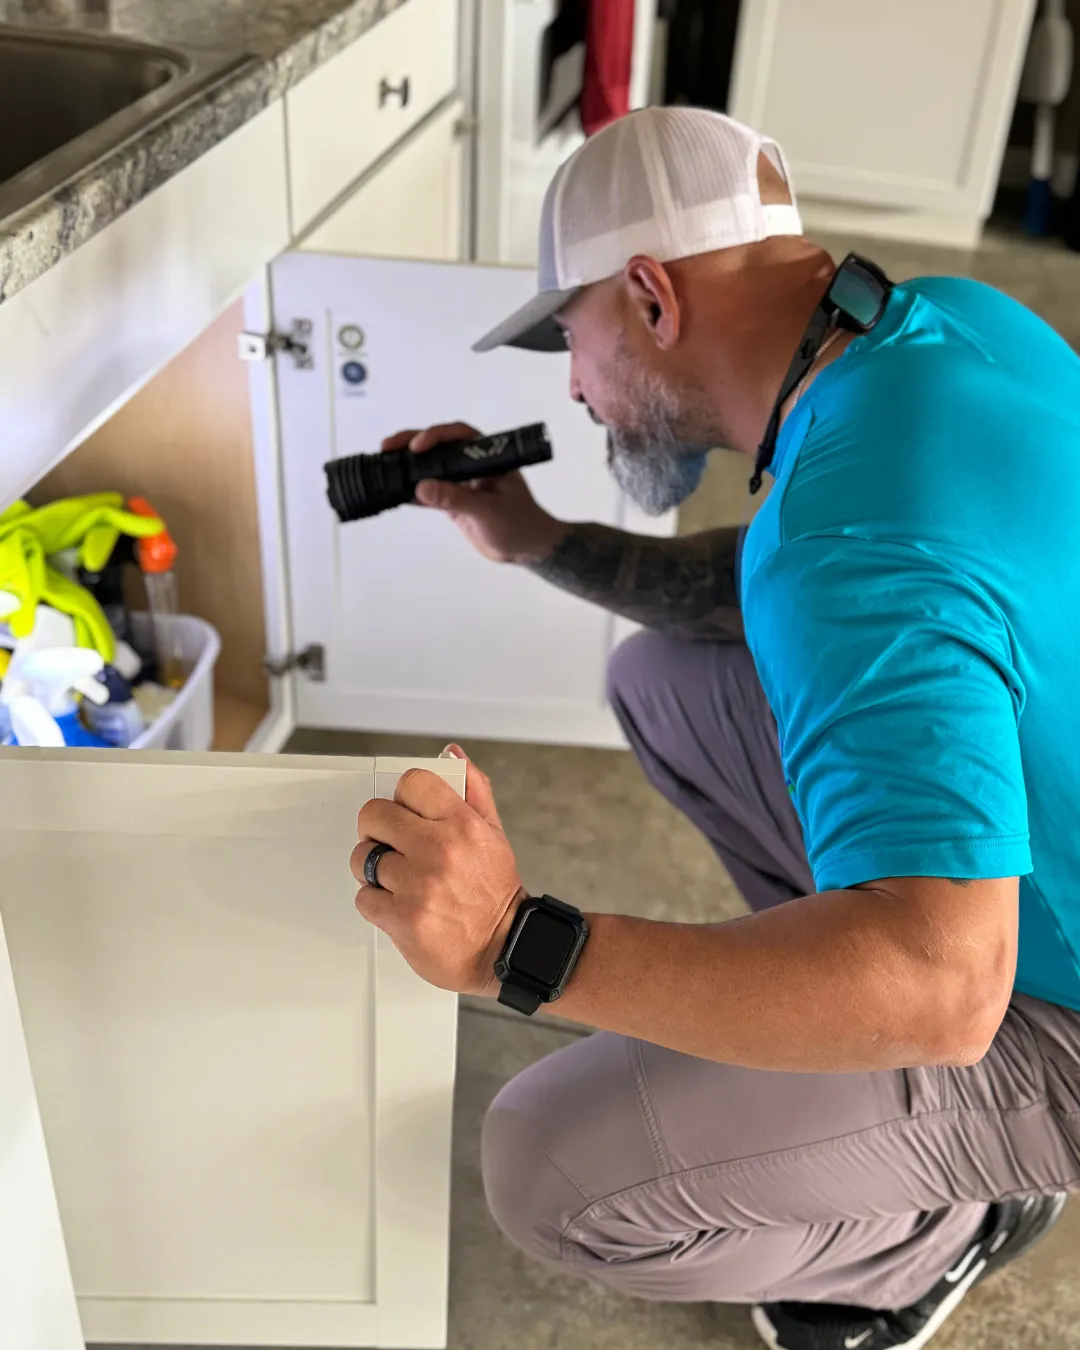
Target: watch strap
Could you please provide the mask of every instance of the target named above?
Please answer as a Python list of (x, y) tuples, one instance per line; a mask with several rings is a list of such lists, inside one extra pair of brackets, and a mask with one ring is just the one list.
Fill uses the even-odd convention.
[(581, 911), (575, 907), (567, 903), (545, 893), (539, 899), (546, 907), (573, 919), (581, 919)]
[(542, 1000), (540, 995), (517, 984), (510, 980), (506, 980), (501, 983), (498, 1002), (513, 1009), (518, 1012), (529, 1016), (533, 1015), (541, 1005)]

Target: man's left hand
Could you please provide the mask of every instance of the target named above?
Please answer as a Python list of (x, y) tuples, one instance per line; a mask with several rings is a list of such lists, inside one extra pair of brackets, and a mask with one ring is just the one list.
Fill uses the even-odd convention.
[[(467, 764), (465, 801), (439, 776), (423, 769), (408, 770), (399, 780), (393, 801), (374, 799), (365, 804), (358, 816), (359, 842), (350, 859), (353, 876), (362, 883), (355, 902), (360, 915), (387, 934), (417, 974), (435, 986), (461, 993), (492, 994), (499, 988), (493, 968), (524, 893), (514, 855), (501, 824), (487, 777), (471, 763)], [(377, 865), (378, 888), (364, 884), (364, 862), (375, 841), (388, 844), (396, 851), (384, 853)], [(449, 747), (460, 759), (465, 755), (456, 747)]]

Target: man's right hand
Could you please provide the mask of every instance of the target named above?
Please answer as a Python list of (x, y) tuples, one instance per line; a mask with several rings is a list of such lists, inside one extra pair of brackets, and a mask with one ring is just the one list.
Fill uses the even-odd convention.
[[(421, 505), (445, 512), (482, 556), (496, 561), (526, 564), (542, 562), (551, 556), (568, 529), (537, 504), (521, 473), (515, 473), (482, 479), (467, 484), (427, 480), (417, 484), (416, 499)], [(464, 423), (441, 424), (422, 430), (403, 430), (383, 441), (382, 451), (409, 449), (419, 454), (445, 442), (474, 439), (484, 434)]]

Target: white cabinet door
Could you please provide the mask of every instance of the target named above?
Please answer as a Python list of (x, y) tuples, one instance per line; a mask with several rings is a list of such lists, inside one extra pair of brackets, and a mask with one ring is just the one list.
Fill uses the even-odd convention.
[(1036, 0), (815, 0), (742, 0), (731, 99), (731, 114), (778, 139), (790, 158), (797, 190), (808, 195), (870, 205), (986, 216), (990, 210)]
[(366, 255), (451, 261), (462, 257), (464, 240), (463, 219), (464, 149), (466, 143), (461, 133), (464, 106), (456, 99), (395, 153), (385, 166), (363, 183), (298, 245), (302, 251), (329, 253), (362, 253)]
[(555, 446), (555, 461), (526, 471), (538, 499), (558, 517), (671, 533), (673, 518), (644, 522), (620, 492), (606, 468), (605, 435), (568, 396), (569, 357), (505, 350), (481, 356), (470, 351), (472, 341), (535, 292), (535, 275), (527, 270), (289, 254), (272, 267), (276, 330), (287, 331), (299, 317), (314, 324), (313, 367), (300, 370), (287, 355), (277, 358), (283, 485), (295, 648), (324, 647), (325, 681), (296, 677), (297, 719), (301, 725), (605, 745), (623, 744), (605, 697), (605, 670), (617, 627), (609, 614), (555, 589), (522, 569), (496, 566), (474, 553), (447, 518), (410, 506), (343, 526), (325, 500), (325, 460), (378, 449), (381, 439), (395, 430), (462, 418), (489, 432), (545, 421)]
[[(415, 978), (390, 944), (356, 915), (348, 863), (358, 807), (378, 792), (391, 792), (404, 762), (272, 756), (6, 751), (0, 756), (3, 868), (0, 907), (85, 1337), (93, 1343), (434, 1347), (445, 1345), (450, 1138), (457, 1000)], [(463, 792), (464, 765), (441, 759), (427, 764)], [(39, 1221), (44, 1234), (50, 1214), (43, 1200)]]
[(47, 1152), (3, 929), (0, 919), (0, 1345), (28, 1350), (83, 1350), (84, 1345)]

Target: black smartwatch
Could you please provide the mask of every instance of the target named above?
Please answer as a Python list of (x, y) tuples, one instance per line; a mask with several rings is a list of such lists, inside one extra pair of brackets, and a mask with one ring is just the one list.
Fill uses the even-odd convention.
[(589, 934), (587, 921), (577, 909), (545, 894), (539, 898), (528, 898), (520, 904), (513, 926), (501, 953), (495, 963), (495, 973), (501, 984), (498, 1002), (531, 1016), (542, 1003), (550, 1003), (562, 996)]

